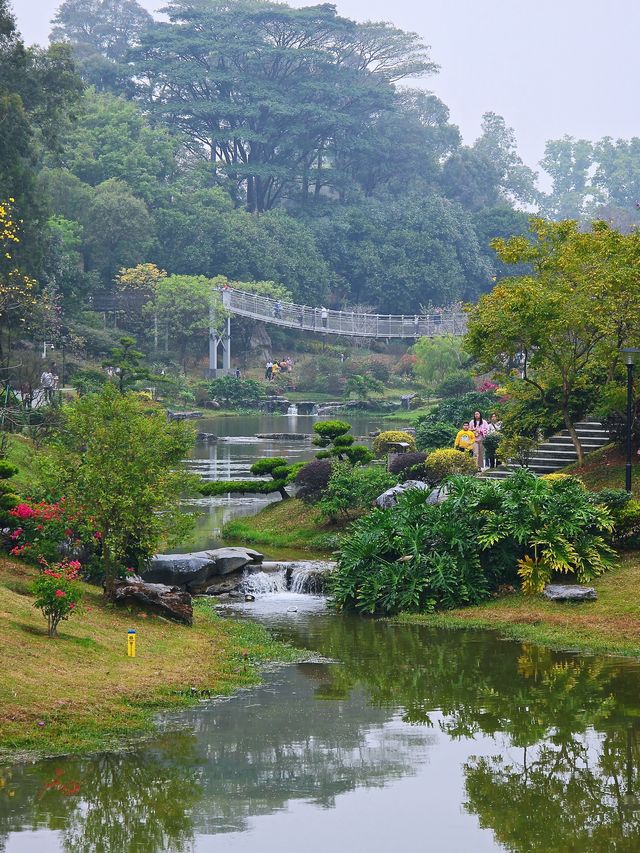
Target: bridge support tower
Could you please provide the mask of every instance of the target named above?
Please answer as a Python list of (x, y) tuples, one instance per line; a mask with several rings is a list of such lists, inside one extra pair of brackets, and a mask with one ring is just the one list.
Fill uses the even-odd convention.
[[(210, 378), (216, 378), (222, 375), (228, 375), (231, 371), (231, 317), (226, 317), (224, 325), (224, 331), (219, 335), (216, 326), (214, 309), (212, 308), (210, 312), (209, 345), (209, 367), (208, 374)], [(220, 350), (222, 350), (222, 366), (218, 367), (219, 363)]]

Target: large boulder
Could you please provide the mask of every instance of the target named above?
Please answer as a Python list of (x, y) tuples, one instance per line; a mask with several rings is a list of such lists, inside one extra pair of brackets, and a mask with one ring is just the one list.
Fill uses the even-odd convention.
[(575, 602), (592, 601), (597, 599), (596, 590), (592, 587), (570, 584), (549, 584), (544, 588), (543, 595), (547, 598), (554, 601), (570, 601)]
[(199, 584), (204, 582), (211, 576), (217, 574), (215, 556), (210, 556), (209, 552), (193, 552), (195, 553), (156, 555), (152, 557), (148, 567), (142, 574), (143, 581), (184, 587), (191, 584)]
[(212, 578), (229, 574), (243, 569), (247, 566), (261, 563), (264, 555), (252, 549), (241, 547), (227, 547), (218, 549), (182, 554), (155, 555), (151, 560), (148, 567), (142, 574), (143, 581), (166, 584), (185, 588), (191, 592), (204, 591)]
[(215, 554), (216, 575), (225, 575), (242, 569), (251, 564), (261, 563), (264, 556), (260, 553), (251, 549), (242, 547), (227, 547), (208, 552), (210, 554)]
[(117, 582), (114, 593), (114, 602), (118, 604), (141, 606), (155, 613), (178, 622), (191, 626), (193, 619), (192, 597), (189, 593), (174, 586), (169, 586), (161, 584), (146, 583), (140, 577), (133, 577)]
[(389, 489), (376, 498), (375, 502), (378, 507), (385, 509), (390, 508), (396, 505), (400, 496), (409, 490), (415, 489), (430, 490), (431, 486), (422, 481), (414, 480), (408, 480)]

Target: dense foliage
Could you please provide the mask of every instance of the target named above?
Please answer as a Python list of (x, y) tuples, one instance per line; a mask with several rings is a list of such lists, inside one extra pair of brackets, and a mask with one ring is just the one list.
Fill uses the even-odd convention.
[(360, 467), (338, 462), (334, 464), (328, 484), (318, 505), (322, 514), (332, 521), (348, 518), (370, 508), (379, 495), (395, 484), (396, 479), (380, 466)]
[(511, 584), (519, 574), (525, 591), (538, 593), (554, 574), (573, 574), (580, 581), (590, 581), (615, 563), (615, 555), (603, 537), (613, 528), (609, 512), (601, 505), (594, 504), (580, 483), (572, 478), (556, 481), (544, 481), (523, 470), (502, 482), (455, 476), (449, 481), (450, 495), (441, 505), (430, 505), (424, 491), (407, 492), (393, 509), (375, 510), (354, 523), (339, 552), (338, 569), (332, 579), (332, 591), (337, 607), (369, 613), (393, 613), (405, 610), (426, 610), (473, 604), (486, 598), (502, 584)]
[(137, 567), (155, 552), (160, 542), (184, 535), (188, 520), (178, 507), (178, 499), (191, 481), (185, 472), (183, 462), (194, 436), (192, 428), (184, 423), (167, 421), (165, 412), (130, 393), (121, 393), (110, 383), (98, 394), (89, 394), (62, 408), (62, 427), (46, 450), (47, 478), (53, 496), (63, 497), (68, 511), (91, 521), (100, 540), (102, 564), (107, 593), (112, 593), (116, 577), (125, 566)]

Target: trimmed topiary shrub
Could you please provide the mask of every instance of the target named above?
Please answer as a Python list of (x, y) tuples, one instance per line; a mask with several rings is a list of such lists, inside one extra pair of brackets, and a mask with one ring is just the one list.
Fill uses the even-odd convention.
[(400, 442), (409, 444), (409, 451), (415, 450), (416, 444), (414, 436), (406, 432), (398, 430), (388, 430), (380, 433), (375, 438), (373, 444), (373, 450), (376, 455), (382, 455), (388, 452), (392, 449), (391, 445)]
[(298, 472), (294, 481), (298, 489), (296, 496), (304, 502), (308, 504), (315, 504), (320, 500), (327, 488), (333, 467), (333, 462), (331, 458), (324, 459), (316, 459), (304, 465)]
[(467, 453), (452, 449), (438, 449), (429, 454), (423, 465), (425, 478), (429, 483), (436, 485), (446, 478), (456, 474), (472, 475), (477, 473), (477, 462)]

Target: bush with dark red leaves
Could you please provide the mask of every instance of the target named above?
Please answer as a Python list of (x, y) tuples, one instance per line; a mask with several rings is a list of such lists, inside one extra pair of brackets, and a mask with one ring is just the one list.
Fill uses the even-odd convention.
[(424, 463), (427, 457), (425, 452), (409, 452), (392, 456), (388, 465), (388, 469), (391, 474), (398, 476), (401, 482), (413, 479), (423, 479), (424, 473)]
[(302, 467), (298, 472), (295, 479), (295, 485), (299, 488), (295, 495), (307, 504), (313, 504), (319, 501), (322, 497), (324, 492), (327, 488), (331, 476), (333, 461), (331, 458), (322, 458), (311, 461)]

